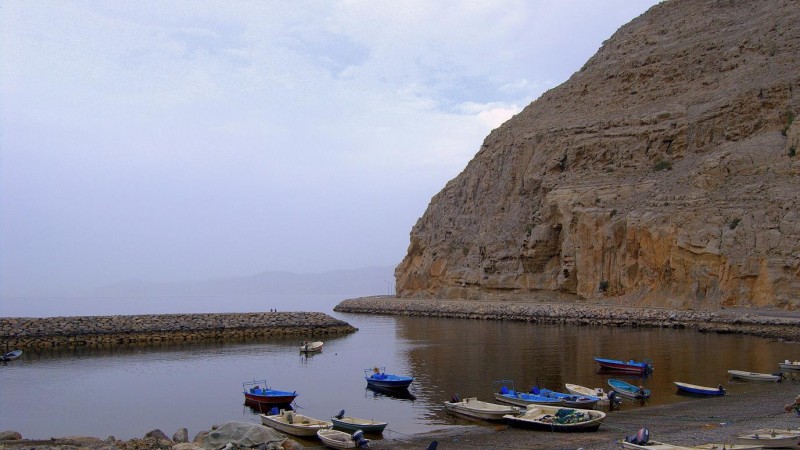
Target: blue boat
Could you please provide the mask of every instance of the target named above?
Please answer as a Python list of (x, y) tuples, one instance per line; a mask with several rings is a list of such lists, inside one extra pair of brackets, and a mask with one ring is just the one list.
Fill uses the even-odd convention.
[(687, 383), (679, 382), (674, 382), (680, 392), (681, 391), (687, 393), (696, 395), (711, 396), (721, 396), (726, 395), (726, 391), (719, 384), (716, 388), (696, 385)]
[(528, 393), (516, 391), (511, 380), (501, 380), (495, 383), (502, 383), (500, 391), (494, 394), (496, 400), (509, 404), (525, 407), (532, 404), (559, 406), (563, 405), (562, 399), (548, 397), (532, 393)]
[(608, 382), (609, 386), (618, 394), (631, 399), (642, 400), (649, 398), (651, 391), (641, 386), (636, 386), (621, 380), (615, 379), (609, 379)]
[(403, 376), (385, 373), (385, 368), (374, 367), (373, 369), (365, 369), (365, 378), (367, 382), (367, 386), (372, 388), (383, 389), (400, 390), (407, 389), (414, 379), (413, 377)]
[(595, 357), (594, 359), (599, 365), (601, 370), (609, 370), (630, 373), (641, 375), (646, 375), (653, 371), (653, 366), (646, 362), (641, 362), (633, 360), (626, 361)]
[(243, 391), (245, 398), (245, 402), (257, 405), (287, 405), (293, 402), (298, 395), (296, 391), (283, 391), (271, 389), (266, 386), (266, 380), (255, 380), (247, 382), (243, 382)]
[(568, 393), (564, 393), (542, 388), (538, 390), (538, 394), (547, 397), (560, 399), (564, 406), (583, 409), (592, 409), (600, 400), (600, 398), (596, 396), (580, 395), (576, 395)]

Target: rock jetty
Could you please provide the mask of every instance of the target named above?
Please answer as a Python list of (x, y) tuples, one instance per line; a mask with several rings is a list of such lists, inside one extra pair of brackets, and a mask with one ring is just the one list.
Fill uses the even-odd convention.
[(338, 312), (474, 319), (522, 321), (536, 323), (631, 327), (685, 328), (704, 332), (735, 333), (800, 342), (800, 316), (780, 311), (754, 310), (749, 312), (728, 310), (710, 311), (676, 310), (627, 306), (588, 304), (584, 302), (524, 302), (516, 300), (505, 300), (489, 301), (412, 299), (383, 296), (377, 296), (344, 300), (333, 309)]
[(356, 328), (347, 323), (320, 312), (252, 312), (250, 313), (135, 315), (53, 317), (47, 318), (24, 318), (8, 317), (0, 318), (0, 340), (10, 348), (43, 348), (87, 346), (107, 346), (131, 344), (146, 344), (172, 342), (183, 342), (212, 339), (242, 339), (272, 336), (317, 336), (343, 334), (355, 332)]

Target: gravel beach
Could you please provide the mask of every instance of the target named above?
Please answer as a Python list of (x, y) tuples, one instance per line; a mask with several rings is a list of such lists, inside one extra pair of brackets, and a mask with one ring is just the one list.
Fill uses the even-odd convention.
[(644, 427), (649, 429), (653, 440), (687, 446), (714, 442), (719, 443), (731, 443), (734, 436), (760, 428), (800, 428), (800, 417), (794, 412), (786, 413), (783, 408), (784, 404), (791, 403), (800, 392), (800, 375), (781, 383), (768, 383), (750, 382), (747, 393), (713, 398), (691, 398), (684, 402), (652, 407), (646, 406), (609, 413), (599, 431), (594, 433), (555, 433), (514, 429), (504, 425), (490, 426), (476, 425), (443, 432), (435, 432), (399, 439), (374, 441), (372, 447), (378, 449), (408, 450), (425, 449), (431, 441), (437, 440), (439, 449), (582, 449), (586, 450), (617, 449), (621, 448), (619, 441)]

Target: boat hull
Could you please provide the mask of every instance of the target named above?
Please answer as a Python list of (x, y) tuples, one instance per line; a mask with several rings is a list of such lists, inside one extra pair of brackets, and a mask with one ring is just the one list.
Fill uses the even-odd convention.
[(780, 375), (742, 371), (736, 370), (727, 370), (728, 374), (732, 377), (737, 379), (751, 381), (764, 381), (775, 382), (780, 381), (781, 377)]
[(329, 422), (322, 421), (297, 414), (293, 414), (289, 411), (281, 411), (280, 414), (274, 415), (260, 414), (262, 424), (295, 436), (315, 436), (320, 429), (327, 429), (332, 428), (333, 424)]
[(353, 440), (352, 436), (344, 432), (330, 429), (324, 429), (316, 432), (316, 434), (323, 443), (328, 447), (338, 449), (342, 449), (357, 448), (357, 443)]
[(322, 350), (323, 346), (323, 342), (319, 341), (315, 341), (310, 343), (304, 344), (300, 346), (300, 352), (305, 353), (310, 353), (319, 352)]
[(624, 362), (625, 361), (602, 358), (594, 358), (601, 370), (608, 370), (617, 372), (621, 372), (640, 375), (646, 375), (652, 371), (652, 366), (646, 363), (633, 361)]
[(353, 432), (360, 430), (366, 433), (382, 433), (388, 424), (385, 422), (379, 422), (349, 417), (338, 418), (334, 417), (330, 419), (334, 428)]
[(469, 398), (462, 401), (456, 402), (444, 402), (445, 409), (449, 412), (471, 418), (489, 421), (503, 421), (505, 415), (515, 415), (520, 412), (518, 408), (514, 407), (479, 401), (474, 398)]
[(610, 379), (608, 381), (609, 386), (619, 395), (630, 399), (641, 400), (649, 398), (650, 394), (650, 390), (644, 389), (640, 389), (636, 386), (630, 384), (620, 380)]
[(800, 372), (800, 361), (789, 361), (787, 360), (782, 363), (778, 363), (781, 370), (797, 372)]
[[(527, 412), (519, 416), (506, 415), (503, 420), (509, 425), (515, 427), (541, 431), (562, 432), (594, 432), (598, 430), (602, 423), (606, 415), (602, 411), (551, 407), (535, 405), (528, 408)], [(557, 416), (562, 413), (558, 411), (567, 411), (571, 414), (578, 414), (588, 419), (584, 421), (568, 423), (557, 423)]]
[(6, 353), (2, 355), (0, 355), (0, 361), (4, 362), (16, 360), (22, 354), (22, 350), (15, 350)]
[(509, 394), (495, 393), (495, 399), (501, 402), (513, 405), (525, 407), (532, 405), (559, 406), (564, 405), (561, 400), (542, 397), (537, 399), (532, 396), (528, 396), (524, 394), (516, 394), (518, 395)]
[(679, 391), (686, 393), (695, 395), (708, 396), (721, 396), (725, 395), (725, 390), (720, 387), (716, 388), (695, 385), (686, 383), (678, 382), (674, 382)]
[(745, 435), (739, 436), (735, 439), (735, 443), (740, 444), (760, 445), (764, 448), (793, 448), (800, 445), (800, 434), (777, 434), (773, 436), (770, 434), (761, 434), (757, 435)]

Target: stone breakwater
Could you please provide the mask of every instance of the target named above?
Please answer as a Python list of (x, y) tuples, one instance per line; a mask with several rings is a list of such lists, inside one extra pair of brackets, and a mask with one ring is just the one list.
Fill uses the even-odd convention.
[(137, 315), (52, 317), (48, 318), (0, 318), (0, 342), (9, 348), (41, 348), (91, 346), (107, 346), (133, 344), (150, 344), (170, 342), (183, 342), (212, 339), (242, 339), (273, 336), (289, 336), (308, 337), (351, 333), (358, 330), (348, 323), (319, 312), (255, 312), (249, 313), (196, 314)]
[(574, 302), (564, 303), (551, 303), (508, 301), (481, 301), (413, 299), (380, 296), (344, 300), (333, 309), (338, 312), (493, 320), (509, 320), (539, 323), (626, 327), (649, 327), (694, 329), (702, 332), (735, 333), (800, 342), (800, 314), (774, 313), (763, 311), (746, 312), (729, 310), (709, 311), (675, 310), (623, 306), (591, 305)]

